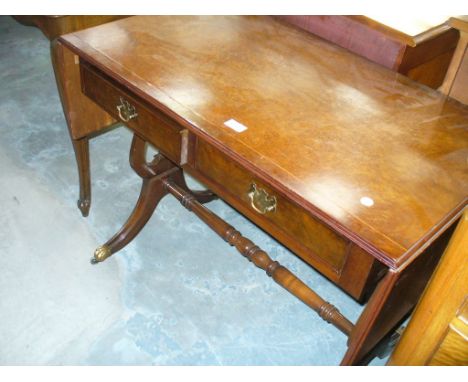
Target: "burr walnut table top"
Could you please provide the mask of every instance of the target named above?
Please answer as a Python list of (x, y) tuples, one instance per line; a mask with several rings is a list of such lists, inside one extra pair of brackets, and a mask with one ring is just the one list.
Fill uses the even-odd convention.
[[(338, 232), (354, 241), (388, 266), (397, 268), (415, 256), (460, 214), (467, 201), (468, 175), (468, 108), (426, 87), (313, 36), (268, 17), (167, 17), (137, 16), (67, 35), (60, 40), (83, 58), (200, 137), (212, 144)], [(224, 124), (231, 119), (238, 122), (244, 131), (238, 132)]]

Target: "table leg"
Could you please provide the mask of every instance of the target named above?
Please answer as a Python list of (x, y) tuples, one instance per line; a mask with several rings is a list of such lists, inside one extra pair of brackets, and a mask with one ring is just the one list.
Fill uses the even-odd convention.
[[(149, 164), (146, 160), (147, 143), (136, 135), (134, 135), (130, 152), (130, 156), (129, 160), (132, 168), (142, 179), (142, 186), (139, 198), (135, 207), (130, 216), (120, 230), (109, 240), (103, 245), (97, 248), (91, 261), (94, 264), (101, 262), (127, 245), (130, 241), (134, 239), (150, 218), (162, 198), (168, 193), (162, 180), (167, 176), (177, 173), (174, 177), (177, 181), (177, 184), (185, 190), (190, 191), (186, 183), (180, 168), (160, 154), (155, 155), (154, 159)], [(201, 203), (205, 203), (213, 200), (216, 196), (209, 191), (199, 191), (194, 193), (194, 197)]]
[(77, 202), (78, 207), (84, 217), (88, 216), (91, 202), (91, 194), (90, 173), (89, 150), (89, 139), (86, 137), (79, 139), (72, 139), (72, 143), (74, 148), (77, 165), (78, 169), (79, 181), (79, 198)]
[(335, 326), (345, 334), (349, 335), (355, 326), (341, 314), (337, 308), (323, 299), (285, 267), (270, 258), (268, 254), (215, 214), (202, 205), (198, 199), (205, 201), (211, 200), (213, 196), (204, 192), (197, 197), (189, 191), (184, 179), (182, 169), (177, 166), (160, 154), (156, 155), (151, 163), (146, 162), (146, 142), (135, 134), (130, 152), (130, 162), (133, 169), (143, 180), (140, 196), (132, 214), (122, 228), (105, 244), (96, 250), (91, 262), (95, 264), (103, 261), (129, 243), (142, 229), (163, 197), (168, 194), (173, 195), (186, 208), (195, 214), (221, 237), (257, 266), (265, 271), (276, 282), (319, 314), (321, 318)]
[(78, 202), (78, 206), (83, 216), (87, 216), (89, 212), (91, 200), (91, 193), (89, 151), (89, 138), (103, 132), (107, 128), (116, 122), (112, 117), (84, 95), (81, 91), (79, 61), (76, 55), (58, 41), (55, 40), (51, 42), (51, 55), (57, 84), (69, 132), (74, 149), (78, 168), (80, 187), (80, 194)]
[(164, 185), (160, 181), (159, 177), (155, 176), (156, 177), (143, 179), (140, 195), (136, 205), (131, 215), (121, 229), (109, 240), (103, 245), (97, 248), (91, 261), (94, 264), (101, 262), (127, 245), (142, 229), (152, 215), (159, 202), (167, 193), (164, 189)]

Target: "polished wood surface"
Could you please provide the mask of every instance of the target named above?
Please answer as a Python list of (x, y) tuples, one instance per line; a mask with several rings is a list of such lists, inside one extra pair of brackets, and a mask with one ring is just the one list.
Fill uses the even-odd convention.
[[(142, 179), (142, 185), (139, 197), (134, 209), (126, 222), (118, 232), (101, 247), (106, 249), (98, 255), (94, 257), (91, 262), (96, 263), (105, 259), (121, 249), (134, 239), (145, 225), (153, 213), (162, 198), (168, 194), (161, 176), (176, 168), (173, 162), (170, 161), (159, 152), (149, 164), (146, 160), (146, 154), (147, 142), (135, 134), (130, 151), (130, 163), (132, 168)], [(217, 197), (209, 191), (190, 191), (183, 176), (179, 175), (177, 179), (178, 186), (186, 192), (190, 192), (199, 203), (205, 203), (211, 201)]]
[(322, 319), (334, 325), (346, 335), (350, 334), (354, 326), (347, 318), (342, 315), (336, 307), (324, 300), (292, 273), (278, 262), (271, 259), (266, 252), (262, 250), (233, 227), (201, 204), (201, 202), (210, 201), (212, 197), (191, 192), (187, 189), (182, 170), (162, 155), (158, 153), (152, 162), (146, 163), (146, 142), (135, 133), (130, 152), (130, 162), (133, 168), (143, 179), (142, 189), (136, 207), (129, 219), (115, 236), (103, 246), (96, 251), (91, 263), (96, 264), (103, 261), (128, 243), (143, 227), (162, 198), (169, 194), (173, 195), (182, 205), (210, 227), (215, 232), (256, 266), (264, 270), (276, 282), (319, 314)]
[(446, 22), (450, 16), (437, 14), (431, 15), (416, 15), (403, 13), (401, 14), (390, 14), (356, 15), (350, 17), (362, 23), (371, 27), (376, 30), (379, 30), (399, 41), (403, 42), (412, 47), (414, 47), (421, 43), (429, 40), (437, 36), (450, 29)]
[[(133, 17), (66, 36), (62, 42), (152, 105), (244, 166), (316, 217), (390, 267), (396, 268), (418, 254), (454, 216), (459, 215), (467, 200), (466, 193), (468, 178), (466, 169), (467, 125), (468, 109), (399, 75), (307, 34), (268, 18), (247, 17)], [(233, 118), (247, 127), (246, 131), (237, 134), (223, 124)], [(374, 203), (368, 207), (361, 203), (369, 199)]]
[(58, 41), (54, 40), (51, 44), (51, 56), (56, 80), (66, 121), (75, 152), (78, 170), (80, 188), (79, 193), (78, 206), (83, 216), (88, 216), (91, 203), (91, 187), (90, 172), (89, 149), (89, 138), (103, 131), (114, 124), (116, 120), (82, 93), (81, 88), (81, 81), (79, 61), (78, 56)]
[(468, 366), (468, 304), (465, 303), (462, 308), (462, 312), (452, 319), (447, 332), (443, 340), (428, 365), (431, 366)]
[(388, 363), (390, 365), (468, 365), (468, 221), (468, 211), (466, 209), (449, 244), (406, 329)]
[(64, 112), (72, 139), (77, 140), (94, 135), (104, 128), (113, 124), (116, 120), (82, 93), (81, 88), (81, 81), (79, 60), (78, 56), (71, 51), (59, 41), (55, 40), (52, 44), (52, 59), (55, 74)]
[(459, 16), (451, 17), (449, 20), (449, 25), (454, 28), (458, 29), (459, 31), (468, 32), (468, 15), (457, 15)]
[[(251, 172), (247, 171), (218, 150), (202, 141), (198, 140), (189, 172), (199, 179), (211, 189), (222, 195), (224, 199), (233, 205), (250, 219), (279, 240), (312, 266), (317, 269), (359, 301), (364, 301), (379, 279), (377, 261), (344, 237), (337, 234), (330, 228), (305, 211), (298, 205), (272, 190), (269, 186), (260, 180)], [(252, 207), (248, 192), (253, 183), (275, 198), (278, 206), (274, 212), (259, 214)]]
[(439, 90), (444, 93), (467, 105), (468, 105), (468, 23), (468, 16), (461, 16), (457, 17), (454, 17), (449, 20), (449, 24), (460, 31), (460, 38), (444, 81)]
[[(83, 93), (93, 100), (111, 115), (115, 118), (119, 120), (119, 113), (116, 106), (121, 104), (122, 100), (129, 102), (137, 110), (137, 118), (125, 122), (128, 126), (138, 130), (140, 134), (150, 141), (156, 146), (159, 147), (166, 156), (178, 164), (180, 164), (182, 139), (181, 138), (181, 129), (178, 124), (168, 118), (162, 113), (150, 112), (143, 102), (129, 96), (120, 89), (104, 78), (102, 73), (100, 74), (94, 70), (82, 65), (82, 87)], [(155, 130), (154, 126), (159, 126)]]
[[(84, 94), (117, 118), (123, 101), (128, 103), (134, 115), (132, 119), (122, 116), (130, 128), (157, 147), (161, 152), (178, 165), (188, 164), (185, 169), (200, 180), (268, 232), (277, 238), (307, 262), (316, 268), (359, 301), (365, 301), (381, 276), (382, 267), (376, 266), (377, 260), (346, 239), (339, 235), (286, 198), (277, 194), (256, 178), (255, 174), (247, 171), (217, 149), (191, 135), (187, 136), (187, 130), (182, 130), (177, 123), (156, 110), (152, 109), (142, 100), (130, 94), (121, 86), (113, 83), (107, 75), (84, 62), (81, 66), (82, 89)], [(145, 179), (140, 198), (132, 215), (122, 229), (104, 245), (115, 252), (131, 241), (146, 223), (162, 195), (160, 184), (151, 182)], [(263, 190), (267, 190), (271, 197), (275, 198), (277, 206), (272, 212), (260, 213), (251, 206), (250, 191), (253, 183)], [(190, 150), (190, 160), (184, 152), (188, 150), (190, 136), (193, 140)], [(132, 164), (133, 169), (140, 173), (136, 167)], [(158, 193), (154, 187), (159, 187)]]
[(34, 26), (39, 28), (49, 40), (53, 40), (64, 34), (88, 28), (123, 18), (129, 16), (109, 15), (19, 15), (17, 16), (13, 16), (17, 21), (25, 25)]
[(440, 86), (443, 80), (455, 48), (458, 37), (458, 32), (445, 23), (449, 16), (420, 17), (412, 15), (403, 14), (399, 15), (345, 16), (336, 15), (326, 16), (312, 16), (300, 15), (278, 16), (282, 20), (295, 25), (349, 50), (433, 88)]
[(38, 27), (51, 42), (51, 55), (57, 84), (76, 157), (80, 184), (79, 197), (77, 204), (83, 216), (88, 216), (91, 203), (91, 187), (89, 153), (89, 139), (109, 126), (115, 121), (109, 116), (81, 94), (78, 57), (55, 40), (61, 35), (120, 19), (128, 16), (90, 15), (63, 15), (59, 16), (23, 15), (20, 16), (13, 16), (17, 21), (25, 25)]
[[(378, 280), (373, 276), (376, 270), (375, 264), (376, 260), (366, 253), (359, 250), (348, 240), (340, 236), (284, 197), (277, 195), (257, 179), (254, 174), (247, 171), (218, 150), (200, 140), (195, 140), (191, 147), (190, 172), (210, 188), (220, 194), (263, 228), (279, 239), (307, 262), (316, 268), (358, 300), (363, 301)], [(133, 110), (134, 117), (125, 122), (129, 127), (154, 145), (168, 158), (177, 164), (186, 164), (189, 160), (184, 158), (182, 141), (186, 135), (177, 123), (156, 110), (152, 109), (137, 97), (128, 94), (123, 87), (113, 83), (107, 75), (84, 62), (81, 66), (81, 80), (83, 93), (118, 119), (122, 102), (127, 102)], [(104, 245), (115, 252), (131, 241), (146, 223), (159, 200), (164, 194), (159, 183), (153, 183), (140, 174), (144, 178), (142, 192), (134, 211), (120, 231)], [(267, 190), (275, 199), (278, 205), (274, 211), (262, 214), (252, 208), (249, 191), (253, 183), (263, 190)], [(350, 276), (341, 278), (351, 263), (354, 272), (347, 272), (352, 277), (352, 282), (347, 282)], [(132, 167), (139, 173), (138, 168), (132, 162)], [(357, 278), (356, 269), (361, 270)], [(160, 187), (158, 191), (153, 187)]]
[(342, 361), (341, 365), (358, 364), (366, 364), (369, 360), (369, 355), (381, 342), (385, 342), (389, 335), (393, 333), (405, 320), (406, 316), (417, 303), (445, 248), (455, 227), (451, 224), (449, 228), (423, 253), (399, 271), (389, 270), (380, 282), (355, 325), (355, 330), (351, 333), (348, 343), (348, 350)]
[[(115, 118), (120, 118), (136, 135), (136, 139), (155, 145), (165, 162), (175, 166), (163, 174), (182, 174), (181, 167), (328, 277), (359, 301), (370, 300), (356, 325), (336, 325), (349, 335), (348, 348), (342, 364), (363, 364), (371, 353), (415, 305), (442, 252), (467, 201), (468, 108), (402, 76), (284, 23), (267, 17), (134, 17), (62, 37), (58, 42), (79, 57), (81, 70), (79, 74), (84, 94)], [(175, 189), (143, 186), (139, 202), (122, 230), (95, 253), (95, 261), (101, 261), (126, 244), (144, 224), (161, 193), (168, 192), (179, 198), (184, 206), (197, 209), (199, 218), (218, 221), (191, 200), (197, 197), (185, 190), (178, 175)], [(134, 169), (144, 178), (161, 162), (143, 165), (139, 159)], [(294, 296), (315, 295), (305, 284), (295, 281)], [(328, 318), (334, 309), (325, 307), (322, 314)], [(259, 194), (252, 198), (252, 183)]]
[(406, 47), (399, 63), (398, 68), (398, 72), (403, 74), (416, 81), (436, 89), (442, 84), (454, 53), (459, 36), (458, 31), (452, 28), (426, 41), (420, 43), (414, 47)]

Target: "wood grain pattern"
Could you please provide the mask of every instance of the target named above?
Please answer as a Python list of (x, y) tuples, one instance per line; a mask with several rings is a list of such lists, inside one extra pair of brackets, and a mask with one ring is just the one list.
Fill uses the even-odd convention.
[(458, 16), (450, 18), (448, 24), (452, 27), (460, 31), (461, 32), (468, 32), (468, 15), (458, 15)]
[(321, 318), (335, 326), (346, 335), (350, 334), (355, 325), (342, 315), (336, 307), (324, 300), (290, 271), (276, 261), (272, 260), (267, 254), (233, 227), (202, 205), (199, 197), (187, 189), (182, 170), (167, 159), (161, 154), (157, 154), (151, 162), (146, 162), (146, 142), (136, 134), (134, 134), (130, 155), (130, 162), (133, 169), (143, 180), (141, 192), (135, 208), (127, 221), (123, 226), (105, 245), (98, 248), (91, 262), (95, 264), (102, 262), (129, 243), (139, 232), (144, 226), (163, 197), (168, 194), (172, 194), (185, 208), (194, 213), (216, 233), (231, 245), (235, 247), (241, 254), (258, 267), (266, 271), (267, 275), (292, 294), (318, 313)]
[[(438, 349), (445, 346), (443, 342), (447, 334), (447, 330), (454, 320), (456, 315), (460, 315), (465, 322), (465, 330), (468, 319), (466, 299), (468, 295), (468, 209), (463, 215), (437, 269), (432, 277), (430, 282), (415, 310), (411, 319), (388, 363), (390, 365), (426, 365), (432, 362), (437, 363), (445, 362), (449, 359), (448, 354), (437, 356)], [(465, 345), (460, 348), (461, 353), (465, 349), (468, 336), (468, 331), (461, 329), (464, 335)], [(448, 338), (449, 343), (454, 343), (453, 338)]]
[(430, 366), (468, 366), (468, 325), (466, 319), (468, 318), (466, 315), (463, 320), (457, 317), (453, 319), (443, 340), (436, 352), (428, 364)]
[(404, 269), (397, 271), (389, 270), (376, 289), (358, 320), (355, 329), (348, 340), (348, 349), (341, 363), (343, 365), (359, 364), (368, 362), (367, 357), (385, 337), (399, 326), (418, 301), (441, 256), (450, 238), (454, 228), (452, 223), (448, 229), (432, 243), (422, 255), (417, 258)]
[[(423, 245), (451, 219), (460, 214), (467, 201), (468, 174), (466, 170), (468, 109), (403, 77), (312, 36), (268, 18), (246, 17), (132, 17), (69, 35), (61, 40), (86, 60), (112, 75), (114, 80), (213, 145), (281, 193), (287, 194), (289, 198), (340, 234), (356, 243), (388, 266), (396, 268), (418, 255)], [(248, 127), (244, 133), (236, 133), (223, 125), (231, 117)], [(372, 207), (362, 206), (361, 197), (370, 197), (374, 203)]]
[(374, 291), (377, 284), (385, 274), (388, 268), (371, 256), (361, 248), (353, 244), (349, 247), (345, 263), (336, 284), (338, 285), (357, 300), (362, 303), (365, 303)]
[[(81, 57), (84, 77), (95, 74), (94, 81), (83, 82), (86, 93), (115, 115), (115, 96), (123, 96), (144, 107), (147, 124), (131, 119), (127, 126), (164, 151), (174, 139), (159, 139), (166, 118), (179, 134), (180, 150), (173, 159), (241, 212), (290, 246), (307, 248), (298, 237), (319, 255), (309, 259), (317, 268), (359, 300), (378, 285), (357, 324), (350, 329), (349, 348), (341, 364), (361, 364), (373, 349), (412, 309), (432, 272), (467, 201), (468, 108), (408, 79), (303, 32), (266, 17), (134, 17), (63, 37), (61, 41)], [(246, 203), (244, 182), (251, 177), (291, 211), (300, 206), (300, 211), (288, 220), (280, 212), (276, 221), (266, 214), (261, 217)], [(297, 221), (304, 223), (317, 236), (318, 244), (308, 240)], [(244, 126), (244, 131), (234, 131), (224, 123), (233, 119)], [(273, 263), (261, 255), (258, 263), (265, 269)], [(323, 315), (328, 316), (334, 309), (324, 308)], [(241, 246), (250, 244), (236, 235)], [(192, 200), (182, 195), (185, 205)], [(295, 295), (306, 289), (301, 286)]]
[[(377, 282), (365, 283), (371, 276), (371, 270), (374, 264), (374, 259), (365, 252), (359, 249), (349, 241), (340, 236), (298, 206), (290, 202), (287, 197), (276, 193), (256, 178), (253, 174), (246, 171), (220, 152), (202, 141), (198, 140), (193, 161), (193, 170), (187, 170), (204, 182), (211, 189), (216, 190), (236, 208), (242, 211), (250, 210), (249, 218), (292, 250), (305, 261), (312, 265), (358, 300), (363, 301), (367, 286), (371, 291)], [(274, 212), (263, 215), (256, 213), (252, 208), (247, 194), (252, 181), (277, 199), (277, 208)]]
[(459, 32), (455, 29), (447, 29), (444, 33), (437, 35), (430, 39), (422, 42), (413, 47), (406, 46), (397, 71), (406, 75), (412, 79), (436, 89), (443, 83), (446, 74), (459, 39)]
[(460, 16), (459, 17), (450, 19), (449, 24), (460, 31), (460, 37), (456, 49), (445, 79), (439, 90), (445, 94), (449, 95), (454, 98), (463, 103), (468, 105), (468, 94), (467, 90), (468, 86), (468, 16)]
[(88, 216), (91, 203), (91, 188), (89, 154), (89, 139), (112, 124), (113, 120), (105, 113), (81, 94), (78, 57), (58, 42), (56, 38), (64, 34), (91, 27), (122, 18), (127, 16), (88, 15), (50, 16), (30, 15), (12, 16), (22, 24), (36, 26), (51, 40), (51, 53), (55, 76), (76, 158), (78, 169), (80, 189), (79, 193), (78, 206), (83, 216)]
[(79, 59), (77, 55), (59, 41), (55, 40), (51, 46), (52, 60), (58, 88), (62, 103), (64, 113), (72, 139), (79, 139), (95, 135), (117, 121), (82, 93), (81, 88), (81, 81)]
[[(411, 68), (406, 71), (402, 73), (414, 80), (425, 84), (433, 88), (436, 88), (442, 84), (444, 80), (444, 78), (453, 56), (453, 52), (449, 51), (441, 54), (423, 63)], [(442, 71), (441, 68), (445, 68)]]
[(81, 92), (81, 80), (78, 56), (57, 40), (54, 40), (51, 44), (51, 55), (55, 76), (68, 129), (74, 149), (78, 169), (80, 190), (77, 204), (83, 216), (88, 216), (91, 203), (91, 187), (89, 153), (89, 138), (105, 130), (115, 123), (114, 119)]
[(466, 48), (468, 45), (468, 34), (467, 32), (465, 37), (464, 35), (465, 49), (465, 53), (463, 58), (457, 71), (456, 77), (453, 84), (449, 95), (453, 98), (464, 104), (468, 105), (468, 54)]
[(334, 231), (325, 226), (309, 214), (305, 213), (299, 206), (295, 206), (282, 196), (277, 194), (266, 185), (262, 183), (252, 174), (244, 170), (217, 150), (200, 140), (197, 146), (195, 168), (212, 182), (216, 182), (225, 188), (225, 192), (230, 193), (244, 203), (247, 207), (251, 208), (248, 192), (252, 183), (256, 184), (261, 188), (266, 190), (268, 194), (275, 197), (277, 201), (277, 209), (273, 212), (267, 213), (263, 216), (292, 237), (296, 238), (300, 243), (309, 249), (309, 254), (304, 256), (306, 259), (311, 256), (317, 256), (325, 262), (332, 271), (339, 274), (343, 266), (348, 248), (349, 241), (335, 234)]
[(180, 126), (163, 114), (152, 111), (150, 112), (144, 102), (127, 94), (117, 86), (108, 81), (103, 73), (99, 73), (85, 64), (81, 65), (82, 71), (81, 76), (83, 93), (94, 101), (115, 118), (119, 118), (117, 108), (121, 101), (121, 98), (126, 100), (135, 107), (138, 114), (136, 118), (125, 123), (127, 125), (137, 131), (140, 136), (144, 137), (161, 150), (169, 159), (178, 164), (181, 160), (181, 153), (182, 139)]
[[(399, 73), (407, 73), (410, 69), (418, 66), (444, 54), (449, 53), (448, 61), (449, 63), (459, 38), (459, 32), (455, 29), (449, 28), (446, 32), (438, 36), (436, 36), (413, 47), (407, 47), (399, 67)], [(448, 67), (445, 67), (441, 74), (442, 74), (442, 79)]]
[(181, 189), (188, 193), (199, 203), (205, 203), (214, 199), (215, 195), (208, 191), (191, 191), (188, 187), (181, 171), (175, 164), (166, 158), (159, 152), (150, 163), (146, 161), (147, 142), (136, 134), (134, 134), (130, 151), (130, 164), (132, 168), (142, 179), (142, 184), (139, 197), (133, 211), (118, 232), (111, 237), (107, 242), (96, 250), (94, 256), (91, 260), (92, 264), (96, 264), (103, 261), (123, 248), (135, 238), (151, 217), (162, 198), (168, 194), (162, 179), (170, 176), (174, 178)]

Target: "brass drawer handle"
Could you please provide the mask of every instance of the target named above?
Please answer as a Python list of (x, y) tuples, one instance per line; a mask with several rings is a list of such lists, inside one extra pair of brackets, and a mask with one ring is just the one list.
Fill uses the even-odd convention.
[(256, 184), (252, 182), (248, 193), (249, 199), (250, 197), (251, 206), (253, 209), (261, 214), (265, 214), (268, 212), (274, 212), (276, 209), (277, 201), (275, 196), (270, 196), (264, 189), (258, 188)]
[(130, 104), (130, 103), (121, 97), (120, 98), (120, 103), (117, 107), (118, 114), (121, 120), (125, 122), (127, 122), (137, 117), (138, 115), (134, 106)]

